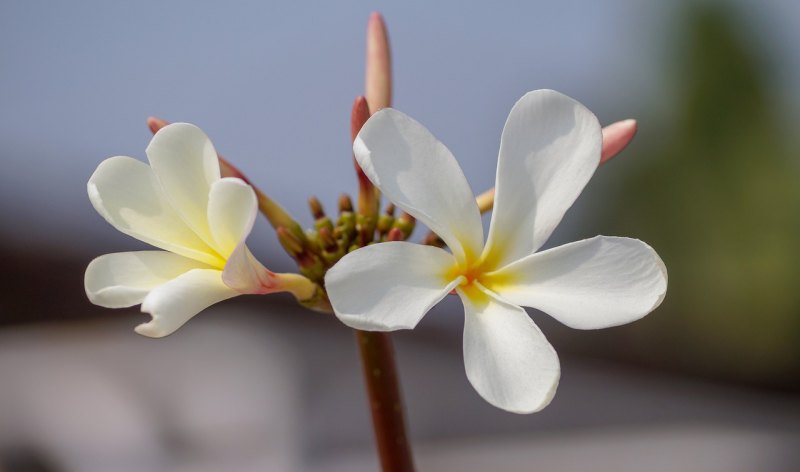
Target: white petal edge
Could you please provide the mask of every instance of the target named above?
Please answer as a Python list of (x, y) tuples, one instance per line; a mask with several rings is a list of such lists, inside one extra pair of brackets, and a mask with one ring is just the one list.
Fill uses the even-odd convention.
[(223, 178), (213, 183), (208, 198), (208, 220), (211, 232), (217, 248), (221, 255), (227, 259), (238, 245), (245, 240), (251, 231), (258, 211), (258, 205), (255, 193), (250, 185), (237, 178)]
[(222, 271), (210, 269), (193, 269), (166, 283), (155, 288), (145, 297), (141, 308), (142, 312), (149, 313), (152, 317), (151, 321), (141, 324), (134, 329), (137, 333), (145, 336), (157, 338), (166, 336), (172, 333), (194, 316), (204, 309), (214, 304), (240, 294), (224, 284), (221, 277)]
[(533, 307), (543, 311), (567, 326), (578, 329), (597, 329), (625, 324), (640, 319), (658, 307), (665, 297), (668, 280), (666, 267), (654, 249), (640, 240), (628, 238), (598, 236), (593, 238), (575, 242), (534, 254), (504, 268), (496, 273), (502, 286), (495, 289), (507, 300), (520, 305)]
[(462, 289), (457, 289), (465, 308), (465, 320), (463, 346), (466, 373), (469, 380), (481, 397), (494, 406), (513, 413), (524, 414), (536, 412), (547, 406), (555, 395), (560, 377), (560, 363), (556, 352), (536, 325), (522, 308), (506, 302), (490, 291), (476, 284), (481, 295), (467, 295)]
[(121, 308), (140, 304), (151, 290), (193, 269), (210, 267), (192, 259), (164, 251), (138, 251), (107, 254), (94, 259), (87, 267), (84, 278), (86, 294), (92, 303), (108, 308)]
[(512, 108), (503, 130), (497, 169), (495, 201), (486, 250), (496, 269), (532, 253), (542, 246), (577, 198), (597, 168), (601, 157), (602, 135), (600, 124), (594, 114), (576, 100), (551, 90), (537, 90), (526, 94)]
[(349, 253), (328, 271), (325, 278), (325, 285), (336, 316), (345, 324), (353, 328), (371, 331), (388, 331), (413, 328), (425, 314), (457, 285), (458, 280), (452, 281), (446, 280), (445, 273), (456, 264), (455, 258), (446, 251), (438, 248), (403, 242), (388, 242), (368, 246)]
[(173, 123), (159, 130), (153, 137), (146, 150), (147, 157), (170, 202), (181, 215), (186, 223), (208, 244), (213, 245), (213, 239), (208, 226), (207, 216), (208, 199), (211, 185), (220, 178), (219, 162), (215, 148), (209, 138), (200, 128), (188, 123)]
[(389, 107), (374, 114), (362, 128), (354, 143), (354, 155), (367, 176), (394, 204), (415, 217), (443, 239), (459, 261), (464, 262), (466, 258), (478, 257), (483, 247), (483, 230), (479, 212), (474, 195), (460, 167), (451, 152), (422, 125), (403, 113)]
[(100, 164), (87, 183), (88, 197), (98, 213), (120, 232), (162, 249), (213, 265), (222, 265), (224, 262), (221, 257), (189, 228), (170, 204), (151, 168), (147, 164), (129, 157), (117, 156), (105, 160)]

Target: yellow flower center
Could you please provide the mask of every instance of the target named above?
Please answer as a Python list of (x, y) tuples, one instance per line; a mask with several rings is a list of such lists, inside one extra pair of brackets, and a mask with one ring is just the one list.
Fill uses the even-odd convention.
[(507, 271), (497, 272), (495, 266), (494, 259), (482, 258), (468, 262), (465, 266), (457, 263), (450, 267), (443, 275), (444, 279), (449, 283), (457, 279), (461, 279), (458, 289), (475, 303), (484, 302), (488, 300), (487, 295), (483, 292), (479, 286), (496, 293), (502, 292), (504, 288), (514, 283), (514, 275)]

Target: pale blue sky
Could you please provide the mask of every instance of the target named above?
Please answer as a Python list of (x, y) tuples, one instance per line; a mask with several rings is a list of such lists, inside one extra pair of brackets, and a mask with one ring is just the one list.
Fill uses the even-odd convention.
[[(209, 134), (219, 150), (243, 169), (261, 187), (308, 222), (305, 199), (315, 192), (331, 209), (340, 191), (356, 191), (349, 151), (349, 106), (363, 88), (364, 29), (370, 11), (382, 10), (389, 26), (395, 64), (395, 105), (428, 126), (455, 153), (476, 193), (493, 185), (499, 135), (509, 108), (526, 90), (551, 87), (579, 99), (597, 113), (602, 122), (642, 115), (669, 95), (669, 84), (663, 79), (668, 39), (675, 26), (674, 6), (629, 0), (544, 2), (316, 2), (231, 2), (211, 4), (190, 1), (82, 2), (18, 1), (0, 3), (0, 139), (3, 170), (0, 176), (0, 237), (18, 244), (66, 245), (89, 254), (132, 249), (134, 245), (97, 216), (86, 198), (85, 183), (100, 160), (120, 153), (142, 159), (150, 137), (143, 120), (149, 115), (198, 124)], [(792, 1), (734, 2), (753, 17), (759, 37), (787, 73), (778, 81), (787, 88), (799, 78), (797, 7)], [(257, 252), (271, 252), (278, 246), (260, 222), (253, 244)], [(796, 91), (788, 100), (798, 104)]]

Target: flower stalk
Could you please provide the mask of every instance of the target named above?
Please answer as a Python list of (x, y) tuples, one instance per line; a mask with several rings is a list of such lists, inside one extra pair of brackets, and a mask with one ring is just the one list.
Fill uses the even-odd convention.
[(356, 330), (356, 337), (362, 362), (363, 373), (367, 389), (369, 404), (382, 472), (408, 472), (414, 470), (413, 461), (409, 442), (406, 433), (404, 415), (399, 383), (395, 366), (391, 336), (387, 333)]
[[(412, 472), (414, 468), (412, 454), (406, 431), (403, 406), (399, 380), (395, 364), (392, 341), (389, 333), (355, 330), (357, 341), (362, 362), (362, 368), (367, 390), (376, 443), (383, 472)], [(397, 228), (393, 228), (388, 232), (387, 241), (401, 241), (407, 237)], [(387, 210), (393, 209), (392, 204)]]
[[(383, 472), (413, 472), (414, 468), (411, 449), (405, 426), (404, 411), (391, 338), (388, 333), (355, 330), (369, 402), (376, 444)], [(355, 100), (351, 116), (351, 137), (353, 141), (371, 114), (391, 105), (391, 70), (390, 53), (385, 23), (379, 13), (373, 13), (369, 21), (367, 36), (366, 79), (366, 98), (360, 97)], [(406, 240), (413, 230), (414, 218), (404, 212), (399, 218), (394, 218), (394, 206), (390, 204), (384, 215), (379, 216), (380, 194), (354, 159), (359, 186), (358, 214), (356, 218), (357, 233), (362, 247), (372, 242), (377, 230), (378, 240)]]

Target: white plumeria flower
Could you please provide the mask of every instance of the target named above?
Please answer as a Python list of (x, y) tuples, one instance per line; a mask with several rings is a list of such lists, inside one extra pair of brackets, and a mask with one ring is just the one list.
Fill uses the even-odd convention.
[(85, 276), (85, 289), (90, 300), (101, 307), (118, 308), (141, 304), (142, 311), (152, 315), (152, 320), (136, 327), (136, 332), (149, 337), (162, 337), (170, 334), (199, 312), (213, 304), (240, 294), (259, 294), (285, 290), (285, 278), (296, 274), (276, 274), (269, 271), (255, 259), (245, 244), (257, 214), (257, 201), (253, 188), (238, 178), (221, 178), (217, 155), (212, 143), (202, 130), (191, 124), (177, 123), (162, 128), (153, 138), (146, 150), (150, 165), (129, 157), (119, 156), (110, 158), (101, 163), (88, 182), (88, 195), (95, 209), (119, 231), (164, 250), (115, 253), (98, 257), (89, 264)]
[(465, 313), (463, 348), (467, 378), (482, 397), (497, 407), (520, 414), (541, 410), (552, 400), (560, 375), (559, 357), (521, 305), (540, 309), (572, 328), (597, 329), (629, 323), (644, 316), (661, 304), (667, 288), (666, 268), (653, 248), (636, 239), (600, 236), (538, 252), (597, 168), (601, 154), (601, 128), (595, 116), (577, 101), (548, 89), (528, 93), (513, 106), (502, 134), (496, 181), (496, 198), (488, 238), (485, 245), (480, 215), (471, 189), (451, 152), (418, 122), (392, 108), (379, 111), (364, 125), (354, 144), (355, 156), (368, 177), (390, 200), (438, 234), (452, 251), (404, 242), (374, 244), (348, 254), (326, 274), (326, 286), (336, 316), (348, 326), (362, 330), (385, 331), (413, 328), (430, 308), (455, 289), (463, 302)]

